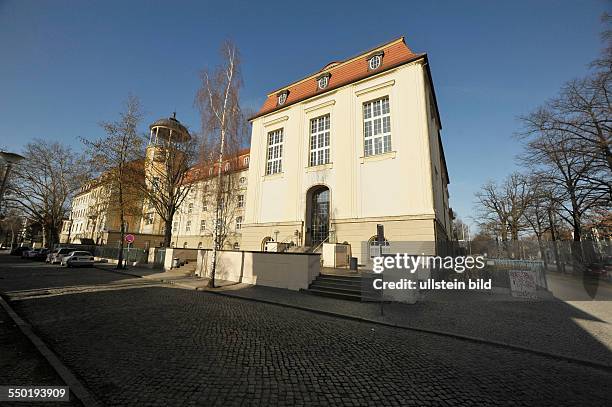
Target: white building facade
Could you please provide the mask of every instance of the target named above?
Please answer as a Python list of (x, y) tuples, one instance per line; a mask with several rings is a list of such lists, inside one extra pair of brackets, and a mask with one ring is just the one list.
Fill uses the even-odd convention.
[(344, 61), (331, 63), (318, 72), (269, 94), (259, 113), (252, 120), (252, 134), (246, 203), (241, 245), (244, 250), (262, 250), (266, 241), (290, 242), (309, 251), (326, 242), (348, 242), (354, 255), (364, 262), (363, 242), (368, 242), (376, 233), (376, 224), (384, 224), (385, 238), (390, 241), (446, 241), (451, 235), (451, 215), (447, 186), (449, 181), (440, 134), (441, 126), (426, 54), (415, 54), (405, 45), (403, 37)]
[[(205, 166), (200, 165), (190, 169), (189, 184), (189, 192), (179, 207), (173, 219), (171, 247), (179, 248), (200, 248), (209, 249), (213, 247), (213, 235), (216, 219), (216, 208), (219, 164)], [(221, 225), (222, 243), (222, 248), (228, 250), (237, 250), (241, 248), (241, 232), (246, 206), (246, 195), (248, 183), (249, 162), (250, 158), (248, 149), (239, 152), (233, 157), (226, 159), (221, 166), (223, 188), (225, 192), (220, 195), (223, 202), (220, 212), (219, 221)]]

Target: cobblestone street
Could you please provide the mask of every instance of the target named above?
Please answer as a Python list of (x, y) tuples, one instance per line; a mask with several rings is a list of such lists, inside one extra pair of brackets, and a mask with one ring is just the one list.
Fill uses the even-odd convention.
[[(364, 323), (208, 293), (164, 286), (95, 269), (66, 269), (23, 261), (17, 258), (0, 255), (0, 290), (13, 299), (11, 306), (34, 326), (41, 338), (105, 405), (220, 405), (370, 405), (374, 406), (389, 405), (610, 405), (610, 371), (523, 352), (430, 334)], [(48, 290), (72, 285), (72, 290)]]

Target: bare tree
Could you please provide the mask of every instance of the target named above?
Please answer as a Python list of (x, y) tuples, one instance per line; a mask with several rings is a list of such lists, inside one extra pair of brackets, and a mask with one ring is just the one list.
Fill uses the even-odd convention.
[(577, 140), (569, 133), (561, 131), (544, 131), (536, 135), (531, 132), (521, 159), (524, 163), (530, 166), (551, 194), (552, 198), (559, 206), (558, 214), (573, 228), (573, 240), (577, 242), (581, 240), (582, 232), (582, 218), (591, 209), (605, 204), (608, 194), (600, 188), (598, 184), (592, 182), (591, 175), (594, 169), (594, 163), (590, 158), (582, 153), (585, 142)]
[[(611, 134), (612, 126), (612, 107), (610, 97), (612, 93), (612, 34), (608, 28), (602, 35), (602, 39), (606, 45), (600, 57), (591, 64), (592, 70), (586, 77), (569, 81), (561, 89), (559, 94), (531, 113), (521, 118), (525, 127), (522, 138), (538, 137), (541, 133), (556, 134), (561, 134), (566, 144), (571, 143), (575, 153), (587, 157), (591, 162), (589, 166), (589, 181), (612, 197), (612, 188), (611, 184), (612, 168)], [(609, 25), (612, 20), (606, 13), (603, 18), (604, 23)]]
[(138, 178), (139, 168), (143, 166), (143, 139), (138, 131), (142, 116), (141, 106), (138, 98), (130, 95), (125, 103), (125, 107), (118, 120), (111, 122), (102, 122), (101, 125), (106, 135), (95, 140), (89, 140), (83, 139), (90, 159), (90, 164), (100, 177), (99, 181), (106, 185), (110, 200), (109, 205), (119, 214), (120, 242), (117, 268), (123, 268), (123, 257), (124, 239), (126, 231), (126, 218), (137, 213), (142, 209), (142, 195), (137, 192), (143, 181)]
[(22, 228), (23, 224), (23, 218), (19, 210), (12, 208), (5, 213), (4, 213), (0, 219), (0, 232), (3, 238), (4, 243), (6, 248), (7, 244), (7, 240), (9, 241), (8, 245), (12, 249), (17, 240), (17, 235), (18, 231)]
[(86, 176), (86, 171), (78, 155), (69, 147), (56, 142), (37, 140), (27, 144), (23, 153), (24, 159), (14, 167), (14, 172), (11, 183), (7, 192), (7, 202), (12, 206), (20, 209), (26, 217), (42, 226), (43, 246), (49, 246), (59, 241), (58, 240), (63, 220), (68, 212), (70, 199), (80, 186)]
[[(206, 182), (203, 186), (204, 190), (202, 195), (205, 202), (215, 202), (218, 198), (221, 203), (220, 207), (216, 209), (214, 222), (219, 225), (216, 239), (219, 248), (227, 247), (231, 237), (235, 236), (237, 232), (236, 227), (237, 218), (241, 215), (242, 211), (241, 206), (245, 202), (240, 200), (244, 198), (245, 189), (244, 185), (241, 181), (241, 170), (246, 167), (237, 154), (226, 159), (220, 168), (216, 162), (212, 167), (215, 182)], [(218, 174), (220, 170), (222, 173), (221, 191), (219, 191)]]
[(519, 234), (525, 227), (523, 216), (531, 197), (526, 178), (522, 174), (514, 173), (509, 176), (500, 186), (491, 181), (482, 186), (480, 191), (476, 193), (477, 207), (480, 217), (479, 225), (491, 225), (492, 223), (496, 225), (497, 234), (501, 239), (502, 243), (508, 241), (508, 233), (510, 236), (511, 240), (518, 240)]
[(201, 155), (202, 161), (210, 163), (216, 163), (219, 169), (216, 175), (217, 180), (215, 191), (215, 226), (213, 234), (212, 267), (210, 283), (211, 288), (215, 286), (215, 279), (217, 252), (221, 247), (221, 238), (223, 234), (223, 225), (224, 191), (228, 191), (230, 187), (228, 183), (231, 177), (223, 177), (222, 165), (227, 156), (233, 156), (241, 143), (241, 138), (243, 134), (244, 120), (239, 101), (239, 91), (241, 86), (240, 63), (237, 47), (231, 41), (225, 41), (221, 47), (221, 53), (222, 65), (213, 70), (204, 70), (201, 75), (201, 87), (196, 94), (196, 104), (200, 110), (201, 114), (204, 139)]

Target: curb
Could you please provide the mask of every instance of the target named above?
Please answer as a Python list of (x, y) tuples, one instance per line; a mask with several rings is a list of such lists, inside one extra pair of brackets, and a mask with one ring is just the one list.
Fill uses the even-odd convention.
[[(461, 340), (529, 353), (562, 361), (579, 364), (594, 368), (601, 369), (612, 372), (612, 365), (599, 362), (592, 360), (572, 357), (556, 353), (547, 352), (499, 341), (455, 333), (448, 331), (414, 327), (387, 322), (361, 317), (290, 304), (268, 300), (240, 296), (222, 291), (215, 291), (191, 286), (173, 282), (172, 280), (156, 280), (161, 282), (174, 285), (180, 288), (195, 291), (205, 292), (226, 297), (284, 307), (333, 317), (346, 319), (364, 323), (368, 323), (388, 327), (448, 337)], [(119, 271), (104, 270), (107, 271), (116, 272), (142, 278), (144, 277)]]
[(33, 331), (31, 325), (24, 321), (12, 308), (5, 299), (0, 296), (0, 304), (6, 311), (14, 322), (35, 347), (38, 351), (48, 362), (66, 384), (77, 399), (86, 407), (99, 407), (103, 405), (96, 398), (62, 362), (58, 357)]
[(94, 265), (93, 267), (99, 270), (115, 273), (131, 276), (136, 277), (143, 278), (145, 278), (141, 276), (136, 274), (132, 274), (125, 271), (120, 270), (113, 268), (112, 269), (100, 267), (98, 266), (94, 263)]

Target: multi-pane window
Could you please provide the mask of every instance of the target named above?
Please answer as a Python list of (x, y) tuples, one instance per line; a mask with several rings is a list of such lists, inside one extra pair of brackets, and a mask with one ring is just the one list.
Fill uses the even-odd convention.
[(390, 116), (389, 97), (380, 99), (364, 103), (363, 107), (364, 111), (363, 115), (364, 119), (364, 154), (367, 156), (386, 153), (391, 151), (391, 133)]
[(186, 232), (190, 232), (191, 228), (191, 221), (187, 221), (186, 224)]
[(309, 165), (312, 166), (326, 164), (330, 162), (330, 115), (325, 115), (311, 120), (310, 143), (310, 156)]
[(235, 228), (236, 230), (240, 230), (242, 225), (242, 220), (243, 220), (241, 216), (237, 216), (239, 217), (236, 217), (236, 221)]
[(145, 225), (149, 225), (153, 224), (154, 218), (154, 216), (152, 212), (150, 212), (145, 214)]
[(244, 195), (238, 195), (237, 198), (237, 204), (238, 208), (243, 208), (244, 206)]
[(178, 221), (175, 221), (173, 224), (173, 231), (177, 231), (178, 227)]
[(193, 203), (189, 203), (188, 206), (188, 214), (191, 214), (193, 211)]
[(267, 163), (266, 166), (266, 175), (274, 174), (282, 172), (282, 164), (283, 142), (283, 129), (279, 129), (268, 133)]
[(200, 232), (204, 232), (206, 229), (206, 220), (201, 220), (200, 225)]

